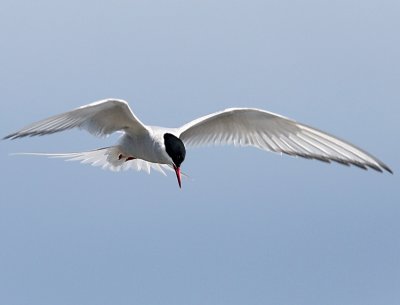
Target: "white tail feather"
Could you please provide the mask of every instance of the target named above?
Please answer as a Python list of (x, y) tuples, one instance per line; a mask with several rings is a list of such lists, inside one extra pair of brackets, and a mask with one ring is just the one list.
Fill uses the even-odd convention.
[(120, 146), (112, 146), (91, 151), (71, 153), (15, 153), (10, 155), (22, 155), (45, 156), (51, 158), (61, 158), (67, 161), (79, 161), (84, 164), (90, 164), (93, 166), (98, 166), (112, 171), (116, 171), (132, 169), (138, 171), (144, 170), (149, 174), (152, 169), (166, 175), (165, 170), (174, 170), (165, 164), (152, 163), (144, 160), (138, 159), (128, 160), (126, 159), (130, 156), (124, 153)]

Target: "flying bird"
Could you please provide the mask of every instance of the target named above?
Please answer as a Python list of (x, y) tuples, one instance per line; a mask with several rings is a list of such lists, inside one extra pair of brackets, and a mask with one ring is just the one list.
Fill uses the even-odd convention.
[(349, 143), (327, 133), (277, 114), (259, 109), (247, 108), (231, 108), (204, 116), (194, 120), (178, 128), (169, 128), (154, 126), (149, 126), (142, 123), (131, 110), (127, 102), (120, 99), (105, 99), (78, 108), (31, 124), (3, 138), (14, 139), (25, 137), (47, 135), (77, 127), (86, 130), (95, 136), (106, 136), (115, 132), (123, 132), (117, 145), (84, 152), (55, 154), (45, 154), (41, 153), (33, 154), (76, 160), (116, 171), (129, 168), (150, 172), (151, 168), (165, 174), (164, 169), (175, 171), (179, 186), (181, 188), (181, 166), (186, 156), (186, 147), (190, 147), (211, 144), (232, 144), (238, 146), (252, 146), (263, 150), (277, 152), (309, 159), (314, 159), (329, 163), (333, 161), (347, 166), (353, 165), (363, 169), (370, 168), (380, 172), (384, 170), (393, 173), (390, 168), (372, 155)]

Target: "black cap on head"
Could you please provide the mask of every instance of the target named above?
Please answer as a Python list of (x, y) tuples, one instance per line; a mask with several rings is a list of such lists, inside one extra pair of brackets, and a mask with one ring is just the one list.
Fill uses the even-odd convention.
[(179, 168), (181, 164), (184, 160), (185, 159), (186, 151), (185, 147), (183, 143), (180, 139), (173, 135), (169, 133), (165, 133), (164, 136), (164, 142), (167, 154), (170, 156), (173, 161), (175, 165), (175, 166)]

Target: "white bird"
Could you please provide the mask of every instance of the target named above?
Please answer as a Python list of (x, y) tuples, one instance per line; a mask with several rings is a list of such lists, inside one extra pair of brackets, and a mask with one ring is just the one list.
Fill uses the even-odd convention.
[(252, 146), (264, 150), (328, 162), (332, 161), (347, 165), (354, 165), (363, 169), (371, 168), (380, 172), (384, 170), (392, 173), (390, 168), (372, 155), (351, 144), (319, 130), (274, 113), (252, 108), (231, 108), (204, 116), (194, 120), (178, 128), (168, 128), (144, 125), (134, 114), (126, 101), (118, 99), (104, 99), (40, 121), (27, 126), (18, 131), (7, 136), (3, 139), (13, 139), (25, 137), (50, 134), (78, 127), (84, 129), (97, 136), (104, 136), (117, 132), (124, 132), (118, 144), (113, 146), (85, 152), (58, 154), (37, 154), (53, 157), (59, 157), (71, 160), (77, 160), (113, 170), (128, 169), (145, 170), (150, 172), (150, 167), (165, 174), (163, 169), (174, 169), (181, 188), (181, 176), (180, 167), (185, 158), (187, 147), (211, 144), (232, 144), (242, 146)]

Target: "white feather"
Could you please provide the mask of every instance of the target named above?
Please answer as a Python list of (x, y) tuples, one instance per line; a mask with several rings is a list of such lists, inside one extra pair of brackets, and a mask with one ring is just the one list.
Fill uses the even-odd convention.
[(115, 99), (106, 99), (83, 106), (71, 111), (56, 115), (29, 125), (16, 132), (5, 137), (4, 139), (14, 139), (29, 136), (33, 136), (50, 134), (70, 129), (77, 127), (88, 131), (92, 134), (98, 136), (105, 136), (117, 131), (123, 131), (127, 133), (135, 135), (140, 134), (147, 133), (148, 131), (145, 125), (134, 115), (126, 101)]
[(165, 170), (170, 171), (174, 171), (171, 167), (165, 164), (154, 163), (139, 159), (135, 159), (127, 161), (124, 159), (120, 159), (119, 156), (122, 152), (118, 146), (112, 146), (114, 147), (109, 147), (91, 151), (70, 153), (16, 153), (11, 155), (23, 155), (44, 156), (52, 158), (61, 158), (67, 161), (79, 161), (83, 164), (89, 164), (93, 166), (97, 166), (103, 169), (109, 170), (117, 172), (123, 170), (128, 170), (130, 169), (138, 171), (146, 171), (149, 175), (152, 169), (166, 175)]
[[(165, 146), (164, 137), (166, 133), (170, 133), (180, 138), (186, 146), (194, 146), (216, 144), (232, 144), (236, 146), (252, 146), (264, 150), (328, 162), (334, 161), (346, 165), (354, 165), (364, 169), (371, 168), (378, 171), (385, 170), (392, 173), (390, 168), (372, 155), (353, 145), (332, 135), (277, 114), (258, 109), (246, 108), (231, 108), (196, 119), (179, 128), (168, 128), (144, 125), (133, 113), (125, 101), (117, 99), (106, 99), (80, 107), (74, 110), (39, 121), (5, 137), (12, 139), (24, 137), (49, 134), (77, 127), (84, 129), (95, 135), (103, 136), (116, 132), (124, 133), (118, 146), (87, 152), (64, 154), (39, 154), (79, 161), (115, 171), (131, 169), (149, 172), (153, 169), (164, 173), (163, 169), (171, 170), (174, 163)], [(122, 156), (137, 158), (126, 162), (125, 158), (118, 158)]]
[(351, 164), (364, 169), (368, 167), (378, 171), (386, 170), (391, 172), (387, 165), (363, 150), (345, 141), (321, 131), (277, 114), (258, 109), (244, 108), (231, 108), (219, 112), (213, 113), (190, 122), (178, 129), (179, 136), (186, 146), (198, 146), (212, 144), (231, 144), (243, 146), (252, 146), (265, 150), (321, 160), (327, 162), (333, 161), (347, 165)]

